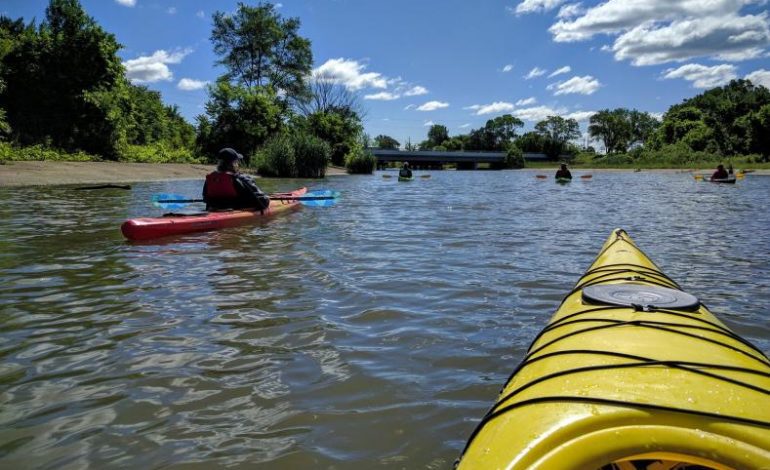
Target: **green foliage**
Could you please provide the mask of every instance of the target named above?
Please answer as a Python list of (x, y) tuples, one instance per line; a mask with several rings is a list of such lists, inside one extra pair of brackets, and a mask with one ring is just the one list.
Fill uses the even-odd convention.
[(770, 149), (761, 150), (763, 145), (755, 146), (761, 139), (756, 130), (752, 133), (750, 124), (753, 113), (757, 113), (763, 106), (770, 105), (770, 90), (761, 86), (755, 86), (746, 80), (733, 80), (728, 85), (712, 89), (671, 107), (664, 117), (662, 125), (650, 139), (654, 148), (661, 148), (665, 145), (683, 142), (694, 150), (728, 155), (758, 152), (770, 156)]
[(274, 134), (282, 127), (282, 110), (271, 88), (245, 88), (220, 79), (210, 90), (210, 98), (206, 105), (206, 115), (198, 117), (197, 147), (200, 153), (213, 158), (222, 147), (233, 147), (246, 157), (246, 164), (249, 165), (251, 156)]
[(355, 143), (350, 150), (350, 152), (346, 155), (345, 164), (348, 173), (353, 174), (372, 174), (375, 170), (377, 161), (376, 157), (367, 150), (359, 143)]
[(574, 146), (567, 146), (569, 141), (580, 137), (579, 125), (575, 119), (565, 119), (559, 116), (548, 116), (544, 121), (538, 122), (535, 126), (535, 130), (543, 139), (543, 151), (549, 158), (554, 160), (559, 158), (563, 153), (574, 151)]
[(331, 148), (329, 144), (318, 137), (303, 131), (298, 131), (293, 134), (293, 140), (295, 160), (297, 171), (296, 177), (305, 178), (323, 178), (327, 167), (331, 159)]
[(341, 166), (345, 165), (346, 156), (350, 151), (351, 147), (351, 143), (357, 139), (363, 129), (361, 122), (357, 114), (352, 109), (343, 108), (339, 109), (330, 109), (326, 111), (317, 111), (305, 117), (302, 125), (311, 133), (327, 142), (331, 146), (332, 150), (331, 160), (334, 165)]
[(269, 3), (261, 3), (253, 7), (239, 2), (237, 10), (234, 14), (216, 11), (213, 16), (213, 28), (211, 36), (215, 54), (221, 58), (216, 63), (225, 67), (228, 72), (220, 78), (248, 89), (268, 87), (285, 92), (285, 99), (302, 96), (307, 93), (305, 79), (310, 74), (312, 62), (312, 53), (309, 40), (298, 35), (300, 24), (299, 18), (284, 19), (276, 10), (275, 6)]
[(287, 133), (278, 133), (268, 140), (265, 145), (255, 156), (255, 165), (259, 175), (271, 177), (291, 176), (296, 174), (296, 160), (293, 142), (291, 136)]
[(438, 124), (433, 124), (429, 129), (427, 137), (428, 137), (426, 147), (430, 147), (432, 149), (440, 145), (449, 138), (448, 133), (446, 126)]
[(322, 178), (329, 163), (331, 151), (330, 146), (323, 140), (303, 130), (296, 130), (292, 132), (282, 132), (274, 135), (256, 155), (255, 162), (258, 173), (263, 176), (279, 177)]
[(392, 150), (396, 150), (400, 147), (400, 143), (392, 137), (385, 135), (378, 135), (374, 140), (375, 146), (381, 149)]
[(517, 169), (524, 168), (526, 165), (522, 150), (515, 145), (510, 145), (507, 151), (504, 161), (504, 167), (512, 169)]
[(66, 154), (76, 155), (79, 150), (114, 160), (127, 158), (123, 153), (130, 145), (162, 143), (169, 148), (189, 148), (194, 138), (194, 128), (185, 122), (175, 107), (164, 106), (159, 94), (128, 84), (117, 52), (120, 47), (113, 35), (106, 32), (84, 11), (78, 0), (50, 0), (45, 19), (37, 28), (33, 22), (26, 27), (22, 19), (14, 21), (0, 17), (0, 80), (6, 87), (0, 86), (0, 138), (6, 137), (17, 144), (61, 149)]
[(472, 130), (463, 143), (463, 149), (468, 150), (493, 151), (501, 151), (506, 150), (516, 136), (516, 130), (523, 126), (523, 121), (509, 114), (506, 114), (487, 121), (483, 128)]
[(68, 152), (60, 150), (48, 148), (40, 144), (31, 146), (15, 146), (7, 142), (0, 142), (0, 162), (15, 161), (100, 161), (101, 159), (97, 156), (83, 152)]
[(515, 145), (526, 153), (543, 153), (545, 145), (545, 138), (539, 133), (532, 131), (524, 134), (515, 140)]
[(179, 147), (175, 148), (162, 143), (155, 143), (146, 145), (128, 145), (121, 149), (119, 160), (126, 162), (155, 163), (203, 163), (204, 159), (193, 154), (192, 149), (185, 147)]

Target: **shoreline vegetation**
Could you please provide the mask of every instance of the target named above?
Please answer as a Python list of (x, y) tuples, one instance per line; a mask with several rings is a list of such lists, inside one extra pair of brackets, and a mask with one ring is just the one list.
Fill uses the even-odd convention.
[[(161, 181), (204, 179), (206, 174), (212, 170), (212, 165), (193, 163), (157, 163), (111, 162), (33, 161), (15, 161), (0, 166), (0, 188), (14, 188), (34, 186), (65, 185), (101, 185)], [(596, 168), (576, 166), (571, 168), (578, 173), (629, 172), (638, 171), (634, 168)], [(686, 169), (645, 168), (641, 171), (685, 173), (707, 173), (714, 169), (702, 167)], [(556, 171), (558, 164), (548, 166), (540, 165), (512, 171), (540, 172)], [(326, 170), (326, 177), (342, 176), (348, 174), (344, 167), (329, 166)], [(754, 169), (752, 175), (770, 175), (770, 168)]]
[[(243, 170), (268, 177), (323, 178), (331, 164), (353, 174), (373, 174), (378, 162), (368, 148), (445, 151), (505, 151), (504, 168), (554, 168), (563, 157), (574, 168), (658, 169), (663, 168), (709, 170), (721, 163), (737, 169), (770, 169), (770, 90), (742, 78), (674, 104), (661, 116), (628, 108), (598, 110), (591, 115), (584, 133), (576, 119), (549, 115), (525, 132), (524, 121), (512, 114), (499, 115), (465, 134), (450, 135), (447, 126), (432, 123), (423, 142), (402, 142), (383, 134), (371, 139), (364, 131), (365, 110), (359, 95), (342, 85), (335, 77), (314, 72), (311, 40), (300, 35), (300, 18), (285, 18), (279, 13), (280, 4), (239, 5), (236, 12), (213, 12), (210, 41), (224, 74), (208, 87), (204, 113), (196, 117), (196, 126), (187, 122), (176, 106), (164, 104), (160, 93), (129, 81), (117, 52), (122, 48), (116, 36), (101, 27), (76, 0), (50, 0), (43, 21), (0, 16), (0, 168), (25, 168), (10, 162), (21, 161), (81, 162), (102, 169), (105, 162), (203, 165), (211, 162), (219, 149), (232, 146), (245, 156)], [(547, 154), (549, 163), (524, 161), (524, 153)], [(59, 175), (69, 182), (83, 175)], [(73, 166), (83, 173), (85, 166)], [(147, 178), (140, 171), (135, 178)]]

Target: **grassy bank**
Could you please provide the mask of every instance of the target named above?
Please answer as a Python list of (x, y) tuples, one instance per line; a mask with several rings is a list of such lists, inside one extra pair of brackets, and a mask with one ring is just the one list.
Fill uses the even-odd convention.
[[(49, 161), (72, 162), (97, 162), (104, 161), (103, 157), (83, 152), (69, 152), (40, 145), (28, 146), (15, 146), (5, 142), (0, 142), (0, 164), (12, 161)], [(122, 149), (119, 158), (119, 162), (146, 163), (205, 163), (205, 159), (195, 156), (190, 149), (176, 149), (158, 144), (140, 146), (130, 145)]]

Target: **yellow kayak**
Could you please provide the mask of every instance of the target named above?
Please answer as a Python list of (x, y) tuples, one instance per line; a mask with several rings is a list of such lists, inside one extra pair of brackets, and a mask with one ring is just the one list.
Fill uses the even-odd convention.
[(624, 230), (614, 230), (594, 262), (566, 297), (544, 330), (536, 337), (522, 363), (516, 368), (493, 406), (470, 437), (458, 465), (460, 469), (600, 469), (604, 470), (667, 469), (770, 469), (770, 361), (760, 350), (728, 329), (697, 298), (685, 292), (638, 249)]

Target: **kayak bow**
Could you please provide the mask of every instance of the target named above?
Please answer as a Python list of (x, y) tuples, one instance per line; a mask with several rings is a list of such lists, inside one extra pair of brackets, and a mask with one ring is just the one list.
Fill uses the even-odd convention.
[[(189, 215), (179, 214), (171, 214), (161, 217), (136, 218), (125, 221), (120, 228), (123, 234), (128, 240), (147, 240), (174, 235), (213, 230), (241, 225), (268, 218), (283, 212), (301, 207), (300, 200), (271, 200), (268, 208), (262, 211), (237, 210), (210, 212), (203, 212)], [(281, 195), (288, 196), (300, 196), (308, 192), (305, 187)]]
[(625, 232), (617, 229), (608, 239), (593, 264), (566, 297), (544, 330), (536, 337), (522, 363), (511, 376), (494, 405), (471, 435), (459, 464), (460, 469), (502, 468), (511, 469), (725, 469), (770, 468), (770, 362), (760, 350), (728, 329), (697, 298), (686, 293), (639, 250)]

